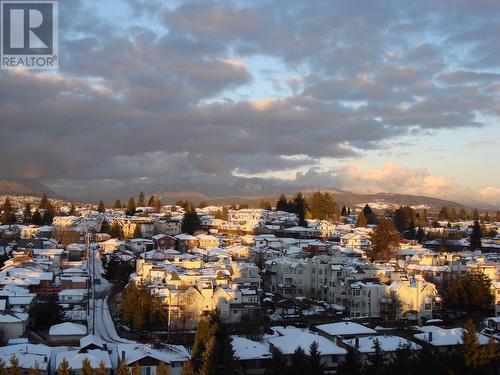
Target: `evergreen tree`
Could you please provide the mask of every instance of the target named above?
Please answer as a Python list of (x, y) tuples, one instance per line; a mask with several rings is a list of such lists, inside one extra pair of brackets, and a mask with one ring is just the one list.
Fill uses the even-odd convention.
[(349, 348), (343, 362), (339, 363), (337, 370), (337, 375), (363, 375), (363, 364), (360, 357), (358, 352), (355, 349)]
[(371, 375), (385, 375), (386, 370), (384, 354), (382, 350), (378, 339), (375, 339), (373, 346), (374, 351), (370, 358), (370, 364), (366, 367), (366, 372)]
[(416, 216), (415, 211), (411, 207), (407, 206), (401, 206), (395, 211), (394, 222), (397, 230), (401, 233), (405, 233), (410, 230), (414, 228)]
[(449, 214), (448, 207), (444, 206), (440, 209), (440, 210), (438, 214), (438, 219), (443, 220), (449, 220), (450, 216)]
[(355, 222), (355, 227), (367, 227), (368, 223), (365, 215), (363, 211), (362, 211), (357, 215), (356, 224)]
[(325, 366), (321, 362), (321, 355), (318, 349), (318, 344), (315, 340), (311, 345), (309, 351), (309, 355), (307, 359), (307, 374), (314, 375), (323, 375), (325, 371)]
[(368, 224), (372, 225), (375, 224), (376, 224), (377, 218), (376, 216), (369, 205), (367, 203), (363, 209), (364, 216), (366, 217)]
[(139, 366), (138, 362), (136, 362), (132, 369), (132, 375), (141, 375), (141, 366)]
[(168, 366), (164, 363), (166, 362), (161, 361), (157, 367), (156, 375), (171, 375), (171, 371), (170, 373)]
[(111, 237), (116, 238), (120, 238), (121, 236), (121, 228), (117, 221), (114, 221), (110, 228), (109, 233)]
[(122, 204), (121, 200), (119, 199), (117, 199), (114, 204), (113, 207), (115, 209), (121, 209), (123, 205)]
[(51, 225), (54, 217), (56, 216), (56, 212), (54, 207), (51, 202), (47, 202), (46, 206), (45, 206), (43, 218), (43, 223), (46, 225)]
[(307, 373), (308, 367), (308, 359), (306, 354), (302, 348), (298, 347), (292, 355), (291, 358), (290, 375), (303, 375)]
[(191, 361), (188, 361), (184, 363), (182, 367), (181, 375), (195, 375)]
[(82, 361), (82, 367), (80, 373), (80, 375), (93, 375), (93, 371), (91, 367), (90, 361), (86, 358)]
[(145, 207), (146, 205), (145, 199), (145, 195), (143, 191), (141, 191), (139, 195), (137, 203), (137, 207)]
[(13, 356), (10, 359), (10, 365), (8, 369), (7, 370), (7, 375), (21, 375), (21, 369), (19, 365), (19, 361), (15, 355), (11, 355)]
[(141, 226), (137, 224), (134, 229), (133, 236), (133, 238), (142, 238), (142, 232), (140, 227)]
[(124, 361), (120, 361), (120, 362), (117, 369), (115, 373), (115, 375), (130, 375), (130, 372), (125, 362)]
[(101, 200), (98, 205), (97, 211), (100, 213), (104, 213), (106, 211), (105, 206), (103, 201)]
[(149, 198), (147, 206), (150, 207), (154, 207), (155, 201), (156, 199), (154, 195), (150, 195), (152, 196)]
[[(239, 370), (238, 365), (234, 356), (234, 352), (229, 334), (228, 334), (224, 325), (218, 322), (213, 325), (212, 329), (215, 340), (215, 346), (213, 354), (217, 374), (224, 375), (239, 375)], [(216, 311), (217, 319), (218, 321), (218, 314)]]
[(465, 312), (467, 316), (478, 315), (485, 315), (489, 313), (494, 299), (490, 289), (490, 279), (482, 273), (469, 273), (452, 279), (448, 287), (445, 291), (443, 297), (443, 306), (458, 313)]
[(193, 365), (195, 372), (198, 372), (200, 367), (201, 367), (203, 354), (206, 348), (207, 343), (211, 336), (210, 328), (207, 319), (201, 319), (198, 324), (196, 332), (193, 346), (192, 351), (192, 359)]
[(480, 345), (478, 340), (474, 323), (470, 320), (467, 320), (464, 329), (462, 333), (462, 338), (463, 344), (462, 348), (463, 354), (464, 366), (467, 368), (477, 368), (483, 364), (483, 351)]
[(473, 249), (481, 249), (482, 244), (481, 243), (481, 239), (483, 234), (481, 228), (479, 221), (478, 219), (474, 220), (474, 224), (472, 229), (472, 233), (470, 237), (470, 247)]
[(496, 222), (500, 222), (500, 210), (498, 210), (496, 211), (495, 220)]
[(288, 371), (287, 366), (287, 360), (285, 356), (276, 348), (271, 349), (272, 358), (267, 362), (266, 366), (265, 375), (278, 375), (287, 374)]
[(304, 197), (300, 191), (295, 197), (293, 203), (294, 212), (295, 212), (298, 217), (299, 220), (298, 225), (303, 227), (307, 227), (307, 223), (305, 220), (306, 211), (307, 207), (306, 201)]
[(332, 220), (338, 216), (338, 211), (337, 205), (332, 196), (327, 192), (323, 193), (318, 191), (318, 192), (313, 193), (307, 202), (307, 207), (313, 219), (326, 220)]
[(39, 210), (37, 209), (36, 209), (32, 217), (32, 224), (37, 225), (43, 225), (43, 219), (41, 215)]
[[(41, 369), (39, 367), (38, 363), (36, 363), (34, 368), (29, 368), (28, 372), (26, 373), (29, 375), (42, 375)], [(0, 374), (4, 375), (3, 374), (3, 370)]]
[(467, 220), (468, 216), (468, 215), (465, 209), (463, 208), (462, 208), (459, 210), (458, 217), (461, 220)]
[(208, 342), (203, 354), (202, 364), (199, 372), (197, 373), (200, 375), (218, 375), (217, 372), (216, 364), (214, 360), (214, 353), (215, 349), (216, 341), (215, 337), (212, 337)]
[(26, 224), (30, 224), (32, 220), (31, 204), (28, 202), (27, 202), (24, 208), (23, 213), (23, 223)]
[(63, 360), (59, 365), (56, 371), (57, 373), (57, 375), (71, 375), (72, 371), (72, 370), (69, 366), (69, 364), (65, 357)]
[(400, 345), (396, 350), (391, 358), (390, 363), (388, 367), (388, 373), (400, 374), (403, 373), (407, 374), (407, 375), (416, 373), (415, 372), (414, 364), (416, 363), (415, 352), (411, 344)]
[(382, 218), (373, 232), (371, 236), (372, 246), (368, 253), (371, 258), (375, 260), (389, 260), (397, 250), (399, 248), (399, 244), (400, 238), (392, 221), (385, 218)]
[(425, 232), (422, 227), (419, 227), (417, 231), (416, 236), (417, 241), (421, 244), (423, 241), (425, 237)]
[(198, 215), (195, 210), (190, 210), (186, 212), (185, 211), (184, 217), (182, 223), (182, 229), (181, 229), (183, 233), (187, 233), (192, 235), (197, 231), (200, 229), (201, 225)]
[(136, 210), (136, 206), (134, 198), (130, 197), (128, 202), (126, 210), (126, 215), (131, 216), (135, 215)]
[(276, 204), (276, 211), (280, 211), (289, 212), (289, 205), (286, 196), (283, 194), (281, 194)]
[(105, 364), (102, 360), (99, 362), (99, 366), (96, 372), (96, 375), (108, 375), (108, 371), (105, 366)]
[(100, 232), (103, 233), (108, 233), (109, 235), (110, 230), (110, 226), (108, 221), (105, 218), (101, 224)]
[(68, 213), (71, 217), (72, 216), (76, 215), (76, 208), (74, 203), (71, 203), (70, 209)]
[(479, 220), (480, 218), (479, 212), (477, 208), (475, 208), (472, 213), (472, 219), (475, 220)]
[(48, 201), (49, 203), (47, 195), (44, 193), (39, 204), (39, 209), (46, 209), (47, 207)]
[(2, 213), (0, 220), (4, 225), (8, 225), (15, 224), (17, 220), (16, 217), (14, 208), (11, 203), (9, 197), (7, 197), (4, 202), (0, 210)]

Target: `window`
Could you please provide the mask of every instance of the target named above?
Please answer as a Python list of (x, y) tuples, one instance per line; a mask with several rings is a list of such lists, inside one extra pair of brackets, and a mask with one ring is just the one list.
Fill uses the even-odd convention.
[(303, 269), (301, 268), (298, 269), (298, 274), (303, 274)]

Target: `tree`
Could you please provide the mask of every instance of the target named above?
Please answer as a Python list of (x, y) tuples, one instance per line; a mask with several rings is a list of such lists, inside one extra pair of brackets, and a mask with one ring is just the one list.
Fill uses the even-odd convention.
[(400, 344), (395, 351), (393, 356), (391, 356), (391, 360), (388, 367), (388, 373), (401, 374), (401, 373), (410, 374), (419, 373), (415, 371), (414, 365), (416, 361), (415, 352), (410, 343), (402, 345)]
[(171, 375), (171, 374), (165, 362), (161, 361), (160, 362), (157, 367), (156, 375)]
[(136, 206), (134, 198), (130, 197), (127, 206), (126, 211), (126, 215), (131, 216), (135, 215), (136, 210)]
[(141, 375), (141, 366), (139, 366), (138, 362), (136, 362), (132, 369), (132, 375)]
[(119, 199), (117, 199), (114, 204), (113, 207), (115, 209), (121, 209), (123, 205), (122, 204), (121, 200)]
[(259, 208), (262, 209), (268, 210), (268, 211), (272, 210), (271, 203), (269, 201), (265, 200), (261, 200), (259, 204)]
[(297, 375), (302, 375), (306, 374), (308, 369), (307, 356), (304, 350), (300, 347), (298, 347), (292, 355), (291, 358), (291, 363), (290, 374)]
[(54, 207), (51, 202), (47, 202), (44, 209), (43, 222), (45, 225), (49, 225), (52, 224), (53, 219), (56, 215), (56, 212)]
[(416, 240), (420, 243), (422, 243), (425, 237), (425, 232), (423, 228), (419, 226), (416, 235)]
[(76, 208), (74, 203), (71, 203), (70, 209), (68, 213), (71, 217), (72, 216), (76, 215)]
[(478, 340), (474, 323), (470, 320), (467, 320), (465, 324), (464, 328), (462, 332), (462, 338), (463, 344), (462, 348), (463, 354), (464, 366), (467, 368), (476, 368), (484, 364), (483, 351)]
[(448, 209), (448, 207), (444, 206), (440, 209), (440, 210), (438, 214), (438, 219), (443, 220), (448, 220), (450, 219), (450, 215)]
[(341, 210), (341, 216), (344, 217), (348, 215), (348, 211), (346, 206), (343, 206)]
[(195, 375), (191, 361), (185, 361), (182, 367), (181, 375)]
[(309, 353), (309, 357), (308, 355), (307, 362), (308, 374), (315, 375), (323, 375), (325, 371), (325, 366), (321, 362), (321, 355), (318, 349), (318, 344), (315, 340), (310, 346)]
[(363, 211), (362, 211), (357, 215), (356, 224), (355, 222), (355, 227), (367, 227), (368, 223), (365, 215)]
[(384, 353), (381, 348), (379, 340), (375, 339), (372, 349), (374, 349), (373, 353), (370, 357), (370, 364), (366, 367), (366, 372), (371, 375), (380, 375), (385, 374), (386, 370)]
[(30, 224), (32, 220), (31, 204), (28, 202), (27, 202), (24, 208), (23, 213), (23, 223), (26, 224)]
[(43, 219), (41, 215), (39, 210), (37, 208), (33, 214), (32, 219), (32, 224), (37, 225), (43, 225)]
[(479, 220), (475, 219), (474, 222), (471, 235), (470, 238), (470, 247), (473, 249), (481, 249), (482, 244), (481, 241), (482, 235), (483, 235), (479, 221)]
[(10, 359), (10, 365), (8, 369), (7, 370), (7, 375), (21, 375), (21, 369), (19, 365), (19, 361), (15, 355), (11, 355), (13, 356)]
[(363, 209), (363, 212), (368, 222), (368, 224), (372, 224), (370, 225), (376, 224), (377, 218), (376, 216), (369, 205), (367, 203)]
[(350, 348), (348, 348), (344, 361), (339, 364), (337, 370), (337, 375), (363, 375), (363, 364), (361, 360), (360, 356), (357, 350)]
[(277, 349), (273, 347), (271, 350), (271, 355), (272, 353), (271, 359), (267, 362), (266, 366), (265, 375), (281, 375), (287, 373), (287, 360), (285, 356)]
[(56, 371), (57, 373), (57, 375), (71, 375), (72, 371), (72, 370), (69, 366), (69, 364), (65, 357), (63, 360), (59, 365)]
[(198, 215), (195, 210), (190, 210), (186, 212), (185, 212), (182, 224), (182, 231), (183, 233), (187, 233), (192, 235), (197, 231), (200, 229), (201, 225)]
[(44, 209), (46, 208), (49, 201), (48, 202), (48, 198), (46, 194), (44, 193), (40, 201), (39, 205), (39, 209)]
[[(39, 363), (35, 363), (35, 367), (28, 370), (28, 375), (41, 375), (42, 373), (40, 368), (38, 364)], [(1, 371), (0, 374), (4, 375), (3, 374), (3, 371)]]
[(463, 275), (453, 279), (444, 293), (443, 302), (443, 306), (458, 313), (466, 312), (467, 316), (477, 315), (484, 316), (490, 311), (494, 299), (490, 289), (490, 279), (481, 272), (475, 272)]
[(32, 319), (33, 325), (35, 327), (38, 329), (47, 329), (51, 326), (59, 322), (59, 305), (55, 302), (57, 302), (57, 298), (52, 298), (47, 301), (36, 300), (29, 310), (29, 314)]
[(96, 372), (96, 375), (108, 375), (108, 371), (105, 366), (105, 364), (102, 360), (99, 362), (99, 366)]
[(145, 199), (145, 195), (143, 191), (141, 191), (138, 198), (137, 205), (139, 207), (145, 207), (146, 205)]
[(216, 364), (214, 360), (214, 353), (215, 349), (216, 341), (215, 337), (212, 337), (208, 342), (203, 354), (203, 359), (201, 367), (198, 373), (200, 375), (218, 375), (216, 367)]
[(480, 218), (479, 212), (477, 208), (475, 208), (474, 210), (473, 208), (472, 215), (472, 219), (475, 220), (479, 220)]
[(103, 233), (108, 233), (109, 235), (110, 230), (110, 226), (108, 221), (105, 218), (101, 224), (100, 232)]
[(192, 349), (192, 359), (194, 370), (197, 372), (201, 366), (203, 354), (206, 348), (207, 343), (211, 336), (210, 328), (209, 323), (207, 319), (201, 319), (198, 324), (196, 332)]
[(101, 200), (98, 205), (97, 211), (100, 213), (104, 213), (106, 210), (105, 206), (103, 201)]
[(500, 210), (498, 210), (496, 211), (495, 220), (496, 222), (500, 222)]
[(17, 220), (16, 217), (14, 208), (11, 203), (9, 197), (7, 197), (4, 202), (0, 210), (2, 213), (0, 220), (3, 224), (12, 225), (10, 224), (15, 224)]
[(372, 246), (368, 253), (371, 258), (375, 260), (389, 260), (399, 247), (400, 238), (392, 221), (385, 218), (382, 218), (373, 232), (371, 236)]
[(415, 211), (411, 207), (407, 206), (400, 206), (395, 212), (394, 221), (396, 228), (400, 233), (404, 233), (414, 228), (415, 225), (416, 215)]
[(323, 193), (319, 192), (314, 192), (307, 202), (307, 206), (311, 215), (312, 219), (327, 220), (332, 220), (338, 216), (338, 211), (337, 205), (332, 196), (327, 192)]
[(121, 360), (116, 371), (115, 375), (130, 375), (130, 372), (125, 362)]
[(80, 373), (80, 375), (93, 375), (93, 372), (89, 359), (85, 358), (82, 362), (82, 367)]
[(305, 199), (301, 192), (299, 192), (295, 197), (293, 201), (293, 207), (294, 211), (298, 217), (299, 220), (298, 225), (303, 227), (307, 227), (307, 223), (305, 220), (306, 211), (307, 207), (307, 204)]
[(148, 201), (148, 202), (147, 206), (150, 207), (154, 207), (154, 206), (156, 199), (154, 195), (151, 195)]
[(276, 204), (276, 211), (282, 211), (289, 212), (290, 207), (289, 206), (286, 196), (283, 194), (281, 194)]
[(142, 238), (142, 232), (139, 224), (136, 224), (134, 230), (133, 234), (133, 238)]
[(116, 238), (120, 238), (121, 236), (121, 228), (118, 222), (116, 221), (114, 221), (109, 230), (109, 233), (111, 237)]

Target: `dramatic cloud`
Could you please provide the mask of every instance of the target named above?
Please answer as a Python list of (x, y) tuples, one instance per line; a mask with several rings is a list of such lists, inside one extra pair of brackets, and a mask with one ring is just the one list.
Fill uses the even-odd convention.
[[(118, 0), (111, 2), (61, 2), (61, 67), (58, 73), (0, 71), (0, 177), (19, 177), (43, 180), (57, 191), (85, 198), (88, 185), (101, 186), (103, 190), (122, 184), (138, 189), (146, 186), (152, 191), (175, 187), (218, 192), (222, 183), (230, 189), (258, 191), (265, 183), (242, 179), (244, 175), (299, 173), (293, 186), (330, 186), (361, 191), (394, 191), (439, 196), (446, 190), (461, 190), (455, 181), (433, 176), (425, 169), (409, 169), (392, 161), (379, 168), (363, 170), (355, 164), (371, 150), (383, 149), (388, 142), (415, 134), (425, 137), (447, 129), (480, 128), (499, 119), (500, 104), (500, 9), (495, 1), (321, 1), (308, 2), (296, 1), (183, 1), (167, 5), (160, 1)], [(352, 166), (332, 172), (332, 179), (317, 170), (325, 160), (350, 159)], [(496, 200), (497, 194), (484, 193), (484, 200)], [(270, 184), (285, 182), (271, 179)]]

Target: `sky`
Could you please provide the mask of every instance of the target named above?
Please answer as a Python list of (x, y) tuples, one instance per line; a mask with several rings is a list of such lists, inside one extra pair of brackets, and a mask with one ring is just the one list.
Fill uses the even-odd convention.
[(500, 204), (500, 42), (500, 8), (496, 0), (384, 1), (246, 1), (73, 0), (60, 2), (60, 55), (58, 72), (0, 71), (0, 177), (37, 179), (56, 192), (78, 198), (92, 198), (143, 189), (151, 193), (172, 190), (194, 190), (210, 195), (275, 193), (281, 189), (333, 188), (362, 193), (393, 192)]

